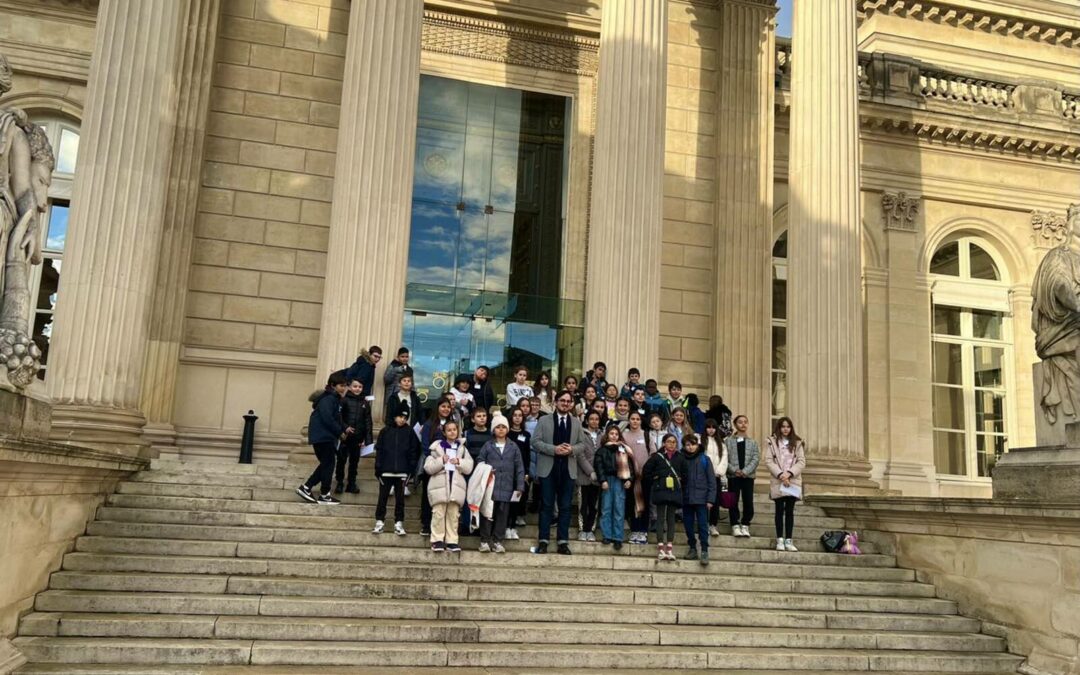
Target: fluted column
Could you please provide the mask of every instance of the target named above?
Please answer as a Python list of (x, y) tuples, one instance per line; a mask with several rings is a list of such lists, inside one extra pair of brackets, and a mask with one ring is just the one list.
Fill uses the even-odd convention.
[[(602, 6), (592, 209), (589, 236), (584, 345), (586, 368), (597, 360), (605, 360), (612, 378), (622, 377), (630, 366), (638, 367), (646, 377), (655, 377), (658, 369), (661, 265), (657, 249), (662, 237), (662, 217), (665, 129), (667, 46), (667, 0), (634, 0), (630, 2), (605, 2)], [(626, 278), (626, 269), (634, 269), (633, 282)]]
[[(376, 343), (390, 356), (395, 353), (401, 339), (407, 269), (419, 84), (419, 70), (423, 0), (353, 0), (351, 5), (335, 175), (326, 278), (316, 379), (322, 385), (329, 373), (353, 363), (360, 349)], [(376, 396), (381, 397), (381, 377), (376, 377)]]
[(54, 403), (53, 438), (88, 444), (135, 446), (144, 444), (139, 435), (145, 419), (138, 409), (156, 267), (158, 259), (176, 100), (177, 45), (182, 17), (186, 16), (188, 0), (101, 0), (98, 11), (95, 43), (90, 69), (79, 159), (73, 189), (71, 221), (47, 376), (48, 391)]
[(164, 211), (163, 230), (150, 319), (141, 401), (141, 409), (146, 419), (144, 434), (149, 442), (157, 448), (172, 446), (175, 440), (172, 421), (187, 294), (187, 278), (190, 264), (197, 206), (219, 17), (220, 0), (190, 0), (182, 25), (178, 76), (179, 95)]
[(823, 472), (814, 479), (818, 491), (841, 492), (868, 482), (869, 470), (865, 447), (864, 404), (863, 314), (861, 291), (861, 220), (860, 207), (856, 9), (852, 0), (797, 0), (793, 11), (793, 65), (790, 154), (789, 314), (788, 333), (789, 357), (788, 379), (790, 411), (811, 456), (808, 469)]
[(773, 0), (723, 0), (721, 7), (718, 104), (721, 123), (717, 125), (717, 222), (714, 249), (718, 254), (717, 284), (714, 295), (714, 391), (721, 393), (731, 410), (748, 415), (758, 429), (766, 429), (771, 411), (771, 367), (770, 356), (771, 328), (771, 252), (773, 231), (775, 30), (773, 20), (776, 10)]

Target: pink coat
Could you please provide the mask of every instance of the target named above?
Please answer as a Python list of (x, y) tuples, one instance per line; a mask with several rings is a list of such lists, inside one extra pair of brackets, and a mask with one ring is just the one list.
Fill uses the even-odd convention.
[(802, 488), (802, 473), (806, 466), (805, 451), (802, 440), (796, 441), (793, 451), (790, 447), (785, 453), (778, 440), (774, 436), (770, 436), (767, 441), (765, 455), (765, 462), (770, 474), (770, 498), (775, 500), (781, 497), (780, 490), (782, 483), (778, 477), (783, 473), (788, 472), (792, 474), (789, 484)]

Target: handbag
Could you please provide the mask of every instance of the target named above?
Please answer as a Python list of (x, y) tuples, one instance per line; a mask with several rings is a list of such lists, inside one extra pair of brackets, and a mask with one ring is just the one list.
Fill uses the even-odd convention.
[(736, 508), (738, 500), (738, 495), (734, 492), (730, 490), (725, 490), (720, 493), (719, 500), (722, 507), (729, 510)]

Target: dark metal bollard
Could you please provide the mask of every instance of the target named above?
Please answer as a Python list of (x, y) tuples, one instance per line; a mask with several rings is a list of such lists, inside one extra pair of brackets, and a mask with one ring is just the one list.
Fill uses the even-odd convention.
[(249, 410), (247, 414), (243, 416), (244, 422), (244, 427), (242, 436), (239, 463), (244, 464), (251, 464), (253, 456), (254, 433), (255, 423), (258, 418), (254, 413), (253, 410)]

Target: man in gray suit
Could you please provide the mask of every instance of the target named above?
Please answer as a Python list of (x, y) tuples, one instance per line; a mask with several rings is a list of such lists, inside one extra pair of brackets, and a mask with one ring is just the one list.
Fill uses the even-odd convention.
[(570, 392), (563, 390), (555, 398), (556, 412), (542, 417), (538, 422), (532, 437), (532, 446), (537, 452), (537, 477), (542, 479), (542, 507), (539, 520), (539, 542), (531, 551), (540, 554), (547, 553), (550, 532), (556, 502), (559, 510), (557, 530), (557, 549), (560, 554), (569, 555), (569, 528), (571, 512), (571, 503), (576, 482), (578, 458), (585, 452), (587, 441), (580, 422), (571, 412), (574, 405), (574, 398)]

